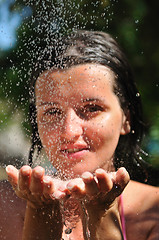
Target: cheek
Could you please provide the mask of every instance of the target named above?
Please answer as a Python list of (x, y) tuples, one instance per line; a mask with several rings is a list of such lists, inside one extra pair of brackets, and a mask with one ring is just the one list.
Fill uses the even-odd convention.
[(44, 150), (49, 149), (54, 149), (55, 147), (56, 146), (60, 144), (60, 140), (59, 142), (60, 136), (60, 130), (53, 128), (53, 127), (42, 124), (39, 124), (38, 126), (40, 138), (43, 146), (46, 149)]
[(121, 128), (121, 120), (119, 117), (119, 116), (111, 118), (113, 117), (110, 115), (105, 116), (107, 117), (103, 117), (93, 122), (86, 127), (85, 135), (91, 144), (96, 148), (100, 146), (104, 146), (110, 144), (110, 141), (115, 147), (117, 144), (119, 139)]

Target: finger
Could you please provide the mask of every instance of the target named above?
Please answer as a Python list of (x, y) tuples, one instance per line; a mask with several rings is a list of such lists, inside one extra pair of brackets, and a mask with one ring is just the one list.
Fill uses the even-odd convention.
[(67, 185), (69, 181), (62, 181), (58, 179), (55, 179), (53, 180), (54, 184), (54, 192), (51, 196), (52, 199), (56, 199), (60, 200), (61, 199), (65, 199), (63, 198), (68, 199), (70, 196), (71, 194), (72, 193), (68, 190)]
[(39, 166), (38, 166), (36, 167), (32, 170), (32, 172), (30, 186), (30, 190), (32, 194), (36, 194), (38, 195), (42, 194), (43, 190), (43, 179), (45, 171), (44, 168), (43, 168)]
[(58, 190), (57, 190), (52, 194), (49, 196), (53, 199), (54, 199), (61, 200), (59, 199), (64, 199), (66, 197), (66, 193)]
[(54, 184), (52, 178), (49, 176), (44, 176), (43, 179), (43, 194), (46, 199), (50, 199), (50, 195), (53, 194), (54, 190)]
[(98, 181), (98, 186), (101, 192), (105, 193), (109, 192), (112, 188), (113, 186), (113, 182), (109, 174), (108, 173), (107, 174), (105, 170), (101, 169), (97, 169), (95, 172), (95, 175)]
[(130, 179), (129, 175), (125, 168), (123, 167), (119, 169), (118, 170), (115, 174), (114, 176), (113, 174), (113, 182), (114, 182), (112, 190), (108, 193), (108, 196), (111, 200), (112, 198), (112, 201), (116, 198), (121, 194), (128, 183)]
[(27, 166), (23, 166), (19, 171), (19, 176), (18, 187), (20, 191), (28, 191), (29, 189), (31, 178), (32, 170), (29, 166), (25, 165)]
[(121, 193), (124, 189), (130, 180), (130, 177), (128, 173), (124, 167), (121, 167), (121, 169), (120, 167), (116, 173), (116, 179), (115, 183), (118, 187), (119, 186), (120, 191), (120, 195)]
[(86, 193), (85, 184), (83, 180), (81, 179), (83, 178), (75, 178), (77, 179), (70, 180), (67, 185), (66, 188), (67, 186), (68, 191), (72, 192), (70, 193), (75, 195), (78, 196), (82, 196)]
[(10, 165), (9, 164), (6, 168), (6, 172), (8, 176), (8, 179), (13, 188), (14, 189), (15, 189), (18, 183), (18, 180), (19, 172), (14, 166)]
[(90, 196), (95, 195), (99, 192), (98, 184), (92, 173), (88, 172), (84, 172), (82, 175), (83, 182), (85, 183), (85, 187), (86, 195), (92, 195)]

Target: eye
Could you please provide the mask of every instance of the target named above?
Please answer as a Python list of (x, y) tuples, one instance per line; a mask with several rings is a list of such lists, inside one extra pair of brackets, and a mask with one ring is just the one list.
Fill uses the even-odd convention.
[(84, 109), (85, 112), (92, 112), (93, 113), (94, 112), (103, 111), (103, 108), (101, 106), (94, 104), (89, 104), (85, 106)]
[(57, 108), (52, 108), (45, 110), (43, 113), (42, 118), (42, 122), (47, 123), (52, 123), (56, 121), (56, 122), (62, 118), (62, 114), (63, 115), (61, 110)]
[(48, 110), (46, 110), (46, 112), (44, 114), (45, 116), (54, 115), (56, 116), (62, 114), (62, 111), (60, 109), (56, 108), (52, 108)]
[(88, 120), (96, 116), (105, 109), (102, 108), (104, 107), (99, 106), (101, 105), (93, 104), (88, 104), (86, 105), (79, 110), (79, 114), (81, 118)]

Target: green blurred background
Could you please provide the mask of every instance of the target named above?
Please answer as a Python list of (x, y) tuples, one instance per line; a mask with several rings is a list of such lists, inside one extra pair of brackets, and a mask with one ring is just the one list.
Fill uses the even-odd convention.
[[(143, 150), (149, 154), (143, 158), (152, 164), (155, 168), (159, 168), (159, 65), (159, 16), (158, 12), (159, 6), (159, 1), (139, 0), (124, 0), (120, 1), (96, 0), (30, 0), (1, 0), (0, 3), (0, 101), (0, 135), (3, 143), (5, 142), (3, 133), (11, 131), (12, 127), (15, 123), (22, 132), (25, 147), (30, 139), (30, 128), (28, 118), (28, 80), (32, 63), (36, 57), (38, 52), (42, 50), (46, 43), (59, 32), (63, 34), (74, 29), (86, 29), (106, 31), (112, 34), (118, 41), (126, 53), (133, 68), (136, 80), (143, 102), (145, 121), (147, 125), (147, 130), (143, 144)], [(0, 164), (4, 166), (8, 158), (4, 159), (4, 147), (0, 149)], [(12, 136), (9, 139), (11, 146), (13, 141)], [(5, 145), (7, 150), (8, 140), (6, 140)], [(17, 160), (23, 158), (20, 154), (19, 159), (17, 154)], [(8, 156), (12, 155), (8, 153)]]

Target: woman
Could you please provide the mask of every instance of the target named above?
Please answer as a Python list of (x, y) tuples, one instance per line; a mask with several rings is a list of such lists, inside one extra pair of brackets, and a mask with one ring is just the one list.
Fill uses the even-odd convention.
[[(100, 239), (157, 240), (159, 236), (159, 223), (158, 210), (159, 197), (157, 188), (138, 183), (132, 180), (144, 181), (147, 177), (146, 171), (140, 156), (140, 148), (143, 132), (143, 124), (140, 97), (133, 80), (131, 70), (125, 56), (114, 39), (110, 35), (100, 32), (79, 31), (70, 35), (66, 38), (54, 43), (43, 51), (37, 61), (32, 75), (31, 96), (31, 120), (33, 132), (31, 150), (29, 160), (31, 166), (35, 148), (39, 152), (44, 148), (49, 160), (57, 171), (54, 176), (45, 175), (44, 169), (39, 166), (33, 169), (29, 166), (23, 166), (19, 171), (12, 166), (8, 166), (6, 170), (11, 184), (17, 196), (27, 201), (23, 234), (23, 240), (40, 239), (74, 239), (78, 240), (87, 239), (95, 240)], [(129, 174), (131, 179), (129, 183)]]

